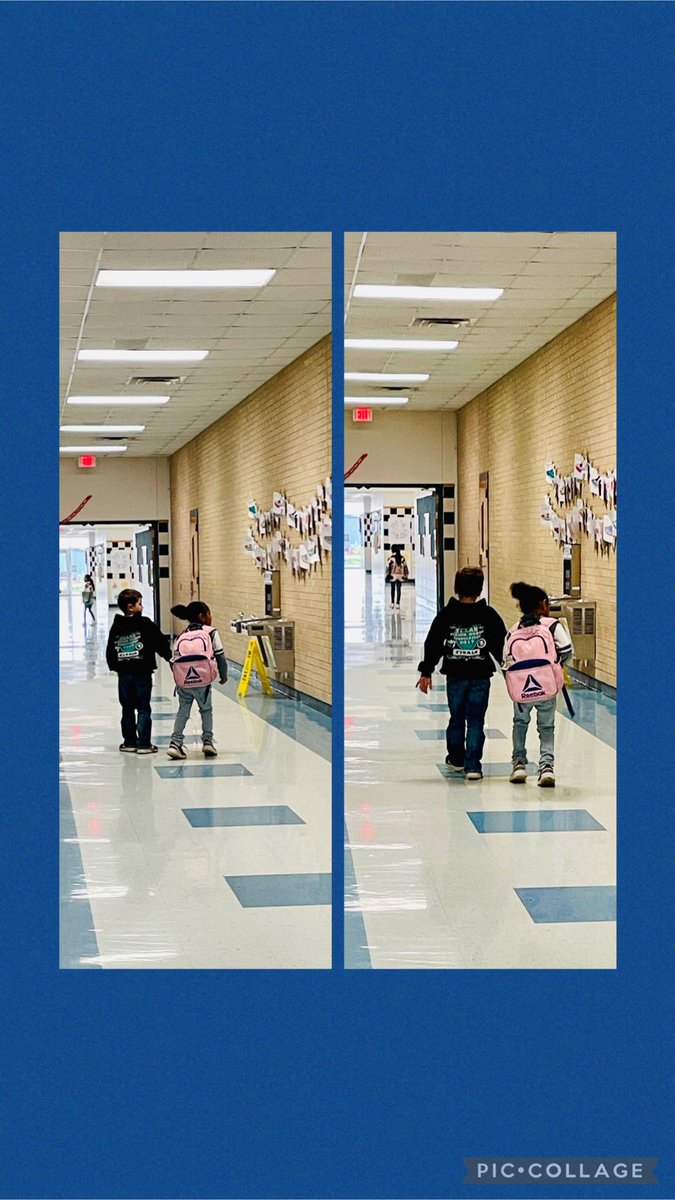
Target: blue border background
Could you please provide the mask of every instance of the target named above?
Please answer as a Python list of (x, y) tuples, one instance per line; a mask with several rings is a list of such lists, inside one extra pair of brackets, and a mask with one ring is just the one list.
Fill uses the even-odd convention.
[[(659, 1155), (658, 1188), (625, 1188), (629, 1196), (675, 1195), (668, 1065), (672, 1055), (671, 891), (673, 844), (669, 743), (671, 671), (643, 631), (671, 601), (672, 567), (665, 534), (672, 456), (672, 203), (667, 98), (672, 95), (673, 7), (667, 4), (427, 3), (1, 4), (3, 341), (5, 540), (5, 740), (3, 814), (3, 1092), (0, 1192), (6, 1197), (463, 1197), (463, 1155)], [(57, 473), (58, 231), (100, 229), (617, 229), (619, 237), (620, 581), (620, 968), (615, 972), (57, 972)], [(33, 636), (34, 664), (12, 662), (11, 628)], [(335, 632), (335, 669), (339, 671), (343, 630)], [(508, 1196), (534, 1196), (535, 1189), (513, 1187)], [(552, 1194), (579, 1197), (580, 1189), (559, 1187)]]

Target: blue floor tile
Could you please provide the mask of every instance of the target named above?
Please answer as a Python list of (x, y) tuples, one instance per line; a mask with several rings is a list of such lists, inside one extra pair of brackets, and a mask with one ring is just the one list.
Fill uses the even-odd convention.
[(591, 733), (612, 748), (616, 748), (617, 701), (601, 693), (582, 687), (576, 687), (570, 690), (570, 696), (576, 717), (571, 717), (562, 696), (558, 696), (557, 711), (564, 716), (574, 721), (582, 728)]
[[(442, 729), (415, 730), (416, 736), (421, 740), (444, 740), (446, 735), (446, 731), (443, 727)], [(485, 734), (487, 739), (505, 739), (507, 736), (500, 731), (495, 729), (486, 729)], [(417, 711), (418, 706), (411, 706), (407, 711)], [(440, 706), (440, 711), (442, 711), (445, 706)]]
[(175, 721), (176, 712), (162, 712), (152, 711), (152, 721)]
[[(202, 739), (197, 735), (186, 734), (184, 737), (184, 743), (186, 750), (197, 749), (201, 752)], [(152, 739), (155, 745), (162, 747), (168, 747), (172, 740), (172, 734), (166, 734), (158, 735), (154, 734)]]
[(320, 756), (327, 761), (331, 761), (331, 747), (332, 725), (331, 717), (300, 701), (289, 698), (269, 697), (258, 695), (250, 695), (238, 703), (275, 728)]
[(467, 812), (468, 816), (479, 833), (508, 833), (596, 831), (606, 829), (586, 810), (547, 810), (539, 808), (525, 811), (485, 811)]
[(400, 707), (402, 712), (420, 712), (424, 711), (429, 712), (448, 712), (448, 707), (447, 703), (430, 703), (421, 701), (416, 704), (402, 705)]
[(327, 905), (331, 903), (331, 873), (318, 874), (289, 874), (234, 876), (225, 876), (226, 881), (232, 889), (243, 907), (271, 907), (317, 905)]
[(535, 923), (601, 922), (616, 921), (616, 886), (583, 886), (570, 887), (516, 888), (516, 893)]
[(258, 805), (245, 807), (247, 806), (212, 808), (194, 808), (182, 810), (190, 824), (193, 828), (287, 825), (305, 824), (303, 820), (287, 805)]
[(167, 779), (196, 778), (209, 778), (233, 776), (249, 776), (253, 773), (239, 763), (232, 764), (220, 763), (175, 763), (171, 765), (156, 766), (155, 770), (160, 777)]
[[(485, 777), (495, 777), (508, 778), (512, 770), (512, 766), (511, 762), (483, 762), (481, 769)], [(461, 774), (450, 771), (449, 767), (444, 763), (438, 763), (437, 768), (442, 776), (451, 781), (457, 781), (464, 784), (464, 778)], [(534, 763), (529, 763), (526, 768), (528, 776), (533, 777), (538, 775), (538, 766)]]
[(344, 835), (344, 877), (345, 899), (344, 924), (344, 969), (371, 969), (372, 965), (363, 915), (360, 906), (359, 892), (347, 828), (345, 824)]

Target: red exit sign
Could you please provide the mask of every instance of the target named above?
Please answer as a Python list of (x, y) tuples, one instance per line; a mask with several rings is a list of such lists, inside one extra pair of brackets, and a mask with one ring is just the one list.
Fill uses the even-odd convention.
[(353, 420), (358, 423), (371, 422), (372, 420), (372, 408), (368, 407), (359, 407), (353, 409)]
[(96, 455), (83, 455), (78, 457), (78, 466), (81, 468), (95, 468), (96, 464)]

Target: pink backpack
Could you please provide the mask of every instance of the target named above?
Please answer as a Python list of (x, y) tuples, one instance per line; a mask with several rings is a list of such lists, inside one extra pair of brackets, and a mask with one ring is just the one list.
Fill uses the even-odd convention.
[(175, 641), (172, 665), (172, 671), (177, 687), (184, 688), (197, 688), (209, 686), (216, 678), (218, 674), (211, 636), (211, 627), (205, 625), (198, 628), (185, 630)]
[(564, 676), (553, 634), (557, 621), (549, 617), (539, 617), (537, 623), (523, 626), (517, 623), (508, 633), (505, 648), (505, 677), (508, 694), (515, 703), (522, 704), (553, 699), (564, 687)]

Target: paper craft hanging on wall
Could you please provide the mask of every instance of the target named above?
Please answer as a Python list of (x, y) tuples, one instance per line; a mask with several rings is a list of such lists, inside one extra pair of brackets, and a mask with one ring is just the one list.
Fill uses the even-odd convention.
[(320, 537), (322, 548), (329, 552), (332, 550), (332, 518), (326, 514), (322, 517)]

